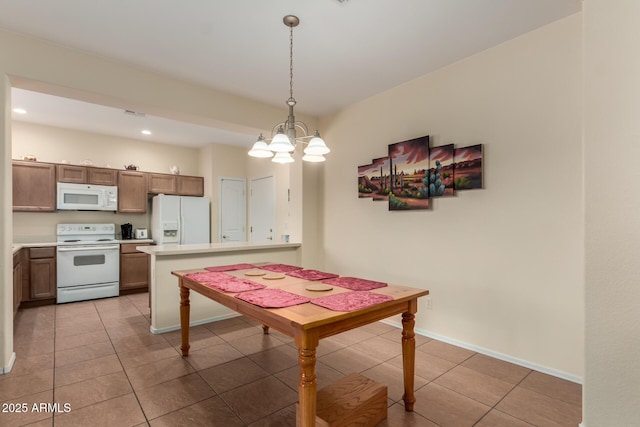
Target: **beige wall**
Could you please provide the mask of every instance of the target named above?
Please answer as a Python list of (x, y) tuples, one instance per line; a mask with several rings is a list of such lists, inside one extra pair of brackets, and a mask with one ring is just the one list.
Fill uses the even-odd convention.
[(640, 379), (640, 263), (637, 258), (640, 251), (640, 170), (637, 164), (640, 157), (640, 57), (638, 53), (640, 2), (628, 0), (614, 2), (603, 0), (584, 0), (585, 90), (584, 94), (585, 110), (584, 132), (585, 140), (586, 236), (586, 373), (583, 391), (583, 423), (584, 427), (639, 425)]
[(0, 374), (12, 366), (14, 354), (13, 349), (13, 293), (12, 268), (9, 268), (13, 263), (10, 237), (12, 233), (12, 176), (10, 164), (11, 146), (5, 142), (10, 140), (11, 130), (11, 117), (10, 84), (9, 79), (0, 73), (0, 131), (0, 136), (3, 142), (0, 146), (0, 227), (1, 231), (0, 236), (0, 293)]
[[(320, 122), (326, 139), (332, 142), (331, 161), (326, 162), (324, 174), (324, 254), (327, 271), (430, 289), (433, 309), (428, 311), (422, 300), (415, 326), (421, 331), (575, 380), (583, 377), (583, 221), (581, 123), (581, 14), (557, 22), (347, 108), (334, 117)], [(358, 198), (356, 186), (357, 167), (387, 154), (387, 144), (430, 134), (433, 146), (455, 143), (457, 147), (484, 143), (485, 189), (459, 192), (456, 197), (435, 200), (432, 211), (389, 211), (385, 203)]]

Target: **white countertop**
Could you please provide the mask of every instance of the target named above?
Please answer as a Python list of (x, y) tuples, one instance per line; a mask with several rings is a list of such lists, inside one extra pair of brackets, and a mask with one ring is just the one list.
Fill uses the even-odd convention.
[[(24, 242), (18, 243), (14, 242), (12, 245), (13, 253), (14, 254), (22, 248), (41, 247), (57, 246), (57, 241), (38, 241), (36, 242)], [(121, 244), (136, 244), (151, 243), (154, 241), (151, 239), (127, 239), (125, 240), (116, 240)]]
[(189, 254), (216, 253), (244, 251), (267, 249), (288, 248), (297, 248), (302, 245), (299, 243), (270, 242), (254, 243), (250, 242), (230, 242), (226, 243), (197, 244), (179, 245), (161, 245), (141, 246), (136, 248), (141, 252), (157, 256), (188, 255)]

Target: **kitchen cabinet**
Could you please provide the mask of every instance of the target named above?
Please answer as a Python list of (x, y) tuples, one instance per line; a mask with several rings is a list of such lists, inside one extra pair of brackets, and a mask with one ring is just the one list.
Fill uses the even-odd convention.
[(168, 194), (173, 195), (177, 194), (177, 184), (176, 175), (164, 174), (152, 173), (148, 173), (148, 193), (157, 194)]
[(12, 165), (13, 187), (13, 211), (36, 212), (52, 212), (56, 210), (56, 171), (55, 164), (30, 161), (13, 161)]
[(147, 174), (143, 172), (125, 170), (127, 171), (118, 171), (118, 213), (147, 213)]
[(125, 293), (142, 292), (148, 291), (149, 279), (149, 256), (148, 254), (137, 251), (136, 246), (148, 246), (149, 243), (129, 243), (120, 245), (120, 288), (121, 294)]
[(90, 167), (62, 164), (57, 164), (57, 181), (62, 182), (86, 184), (99, 185), (117, 185), (117, 181), (118, 171), (115, 169)]
[[(55, 302), (57, 290), (56, 259), (56, 248), (52, 246), (50, 247), (36, 247), (28, 248), (28, 269), (23, 270), (23, 291), (22, 300), (27, 301), (51, 300)], [(27, 284), (26, 290), (24, 286), (25, 281)]]
[(22, 293), (23, 269), (22, 256), (23, 250), (20, 250), (13, 255), (13, 312), (14, 316), (15, 316), (20, 306), (22, 299)]
[(148, 184), (148, 192), (152, 194), (162, 194), (188, 196), (204, 196), (204, 177), (165, 174), (149, 173)]
[(177, 176), (177, 190), (179, 195), (186, 196), (204, 196), (204, 178), (195, 176)]

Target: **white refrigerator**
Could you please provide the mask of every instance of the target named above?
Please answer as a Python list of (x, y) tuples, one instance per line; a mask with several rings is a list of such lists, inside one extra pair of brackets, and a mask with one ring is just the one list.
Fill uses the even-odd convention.
[(210, 200), (206, 197), (174, 196), (169, 195), (159, 195), (152, 198), (151, 227), (151, 237), (156, 244), (199, 244), (210, 243)]

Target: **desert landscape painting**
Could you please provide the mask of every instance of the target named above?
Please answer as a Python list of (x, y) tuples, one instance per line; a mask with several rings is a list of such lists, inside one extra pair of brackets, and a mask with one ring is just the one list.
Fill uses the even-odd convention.
[(478, 144), (472, 146), (464, 147), (455, 149), (454, 156), (455, 167), (454, 172), (454, 182), (455, 190), (479, 189), (483, 188), (483, 144)]
[(428, 209), (430, 205), (427, 174), (429, 169), (429, 136), (417, 138), (388, 145), (390, 186), (389, 191), (389, 210), (399, 210)]

